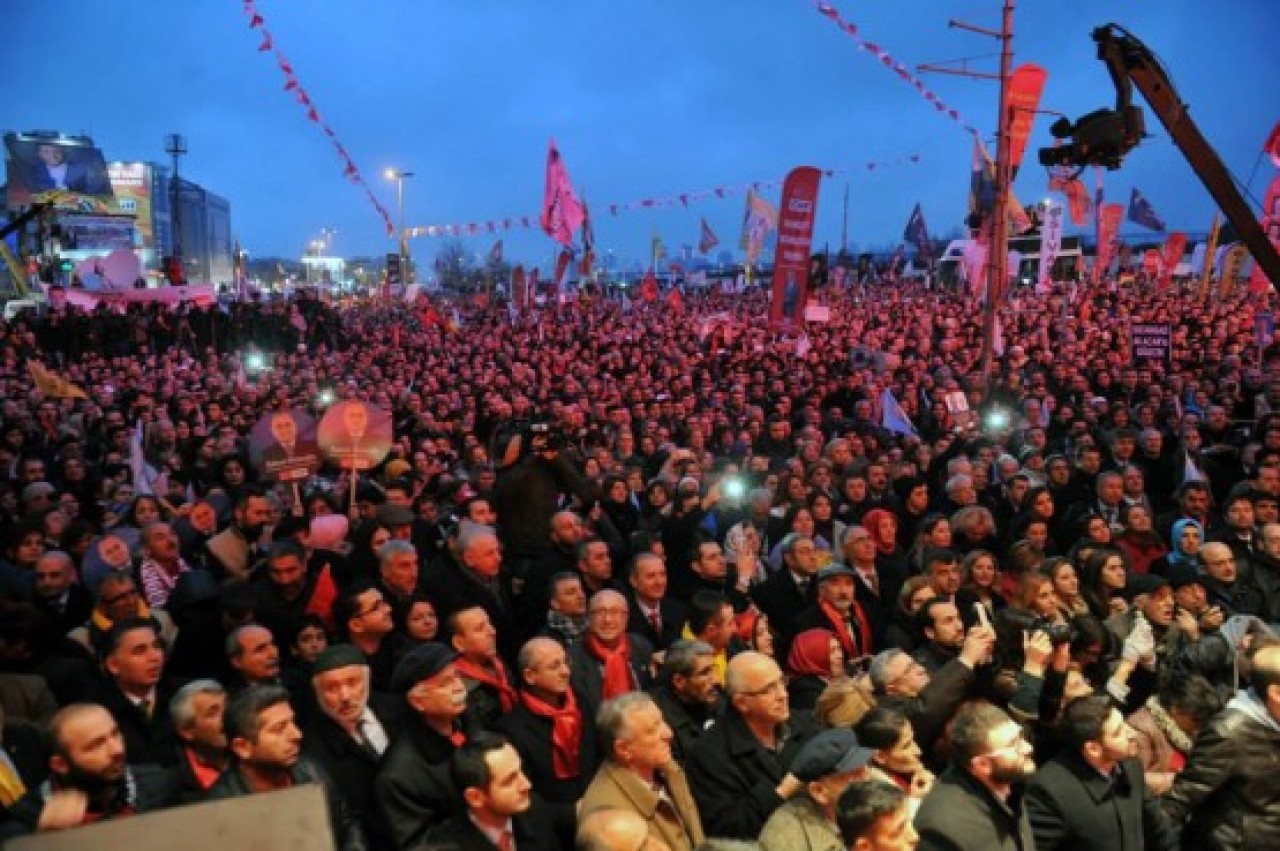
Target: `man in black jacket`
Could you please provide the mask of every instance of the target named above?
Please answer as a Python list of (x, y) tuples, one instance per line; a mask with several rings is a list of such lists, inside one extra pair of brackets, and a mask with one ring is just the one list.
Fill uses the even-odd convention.
[(1200, 733), (1187, 764), (1162, 802), (1166, 812), (1178, 826), (1189, 819), (1183, 835), (1183, 847), (1219, 851), (1280, 847), (1280, 774), (1275, 771), (1275, 755), (1280, 752), (1280, 648), (1268, 647), (1255, 651), (1252, 660), (1252, 686), (1239, 692)]
[(465, 811), (431, 830), (426, 840), (430, 847), (455, 849), (459, 851), (557, 851), (570, 847), (568, 840), (571, 831), (558, 831), (539, 801), (532, 793), (532, 785), (523, 771), (520, 755), (502, 736), (492, 733), (480, 733), (470, 742), (460, 747), (451, 760), (450, 774), (454, 787), (460, 791)]
[(1146, 787), (1142, 765), (1136, 758), (1137, 737), (1106, 695), (1091, 695), (1073, 700), (1065, 709), (1059, 726), (1066, 748), (1037, 771), (1028, 784), (1025, 800), (1037, 851), (1061, 851), (1065, 849), (1104, 848), (1119, 851), (1177, 851), (1176, 837), (1156, 798)]
[(951, 767), (940, 777), (922, 803), (915, 819), (915, 828), (921, 838), (916, 851), (1036, 851), (1035, 841), (1022, 802), (1022, 784), (1035, 770), (1031, 744), (1024, 739), (1021, 727), (1003, 711), (989, 704), (973, 703), (958, 712), (952, 728), (951, 749)]
[(649, 691), (673, 733), (672, 757), (684, 764), (690, 756), (697, 742), (714, 721), (721, 703), (721, 691), (715, 675), (715, 651), (708, 643), (695, 640), (678, 640), (668, 648), (658, 678), (659, 683)]
[(325, 788), (334, 840), (339, 851), (363, 851), (366, 847), (363, 833), (358, 823), (352, 819), (344, 801), (315, 765), (302, 757), (302, 734), (295, 723), (288, 691), (278, 686), (250, 686), (233, 698), (227, 708), (225, 718), (227, 737), (235, 759), (235, 765), (223, 775), (210, 791), (209, 800), (220, 800), (288, 788), (305, 783), (319, 783)]
[(803, 790), (803, 784), (788, 771), (792, 760), (817, 729), (810, 716), (792, 716), (783, 674), (771, 657), (751, 651), (740, 654), (729, 661), (726, 679), (727, 703), (723, 718), (699, 739), (686, 766), (690, 786), (697, 802), (706, 834), (732, 838), (755, 839), (771, 813), (789, 798)]
[(376, 848), (390, 843), (383, 824), (375, 817), (375, 781), (384, 756), (395, 736), (402, 711), (389, 695), (371, 691), (371, 671), (363, 654), (352, 645), (338, 644), (328, 648), (317, 657), (312, 669), (312, 683), (318, 709), (307, 726), (304, 743), (307, 754), (319, 764), (344, 799), (353, 819), (361, 825), (367, 837)]
[[(797, 613), (811, 606), (816, 598), (816, 577), (819, 565), (816, 545), (810, 536), (792, 532), (783, 538), (781, 544), (783, 567), (753, 589), (751, 595), (756, 605), (779, 629), (788, 630), (791, 622)], [(784, 646), (789, 644), (789, 634), (783, 641)]]
[(496, 729), (506, 737), (520, 754), (525, 773), (547, 802), (570, 807), (580, 799), (598, 765), (594, 717), (584, 709), (570, 686), (570, 666), (565, 649), (552, 638), (532, 638), (522, 647), (517, 663), (521, 686), (519, 706), (499, 719)]
[(103, 650), (104, 677), (97, 694), (98, 702), (115, 717), (131, 758), (140, 763), (171, 763), (175, 756), (175, 736), (172, 720), (166, 708), (174, 690), (163, 678), (165, 650), (152, 620), (131, 619), (116, 623), (105, 635)]
[(129, 765), (123, 737), (115, 720), (103, 707), (93, 704), (73, 704), (57, 712), (49, 723), (49, 741), (52, 751), (49, 761), (50, 783), (29, 791), (0, 815), (0, 840), (28, 833), (64, 829), (161, 809), (173, 802), (174, 792), (170, 772), (154, 766)]
[(428, 643), (412, 649), (396, 666), (391, 683), (393, 690), (403, 695), (408, 709), (402, 732), (385, 755), (376, 783), (376, 798), (394, 847), (403, 851), (421, 844), (429, 829), (444, 820), (448, 813), (456, 812), (461, 803), (450, 784), (447, 765), (455, 750), (470, 738), (462, 726), (467, 696), (465, 685), (455, 666), (458, 652), (439, 643)]

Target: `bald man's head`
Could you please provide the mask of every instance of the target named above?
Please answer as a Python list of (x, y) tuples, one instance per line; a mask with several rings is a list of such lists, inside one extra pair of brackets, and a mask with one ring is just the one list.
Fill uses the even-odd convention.
[(669, 847), (660, 840), (649, 836), (646, 821), (635, 812), (621, 809), (606, 808), (592, 811), (579, 819), (576, 844), (577, 851), (670, 851)]

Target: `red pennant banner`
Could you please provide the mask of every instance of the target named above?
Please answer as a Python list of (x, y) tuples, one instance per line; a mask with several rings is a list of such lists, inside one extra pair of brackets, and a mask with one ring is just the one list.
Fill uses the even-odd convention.
[[(603, 204), (611, 217), (630, 211), (684, 207), (710, 200), (718, 200), (744, 195), (750, 187), (757, 190), (774, 189), (781, 185), (781, 181), (755, 181), (734, 186), (720, 186), (703, 190), (681, 192), (666, 196), (642, 199), (626, 202), (614, 202)], [(878, 161), (848, 169), (826, 169), (821, 173), (828, 177), (852, 174), (864, 168), (871, 170), (896, 166), (917, 165), (922, 159), (918, 153), (887, 160)], [(406, 229), (406, 236), (410, 238), (448, 236), (451, 228), (467, 229), (468, 224), (455, 225), (436, 225), (418, 226)], [(538, 218), (524, 216), (498, 219), (493, 220), (494, 229), (509, 230), (517, 227), (526, 229), (532, 227)]]
[(877, 44), (862, 39), (858, 34), (857, 27), (843, 19), (838, 10), (827, 3), (814, 0), (814, 5), (817, 11), (832, 22), (854, 40), (859, 49), (870, 53), (884, 65), (894, 71), (899, 77), (913, 86), (928, 101), (934, 104), (935, 108), (961, 125), (965, 131), (976, 138), (981, 138), (979, 131), (963, 119), (958, 111), (949, 107), (923, 84), (909, 69)]
[(259, 47), (259, 52), (272, 52), (285, 79), (285, 92), (293, 91), (298, 102), (307, 112), (307, 118), (313, 123), (320, 125), (322, 130), (334, 143), (340, 158), (344, 163), (344, 177), (361, 186), (381, 219), (388, 235), (393, 235), (396, 230), (389, 212), (378, 199), (337, 140), (336, 134), (323, 118), (296, 76), (292, 67), (283, 54), (275, 45), (275, 39), (266, 25), (264, 17), (257, 8), (254, 0), (244, 0), (243, 11), (249, 18), (249, 28), (262, 30), (263, 39)]

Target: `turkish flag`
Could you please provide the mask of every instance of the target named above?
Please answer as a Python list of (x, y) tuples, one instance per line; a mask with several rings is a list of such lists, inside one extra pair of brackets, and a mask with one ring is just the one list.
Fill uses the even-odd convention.
[(652, 303), (657, 301), (659, 296), (658, 287), (654, 271), (651, 267), (646, 274), (642, 282), (640, 292), (641, 297), (644, 301)]

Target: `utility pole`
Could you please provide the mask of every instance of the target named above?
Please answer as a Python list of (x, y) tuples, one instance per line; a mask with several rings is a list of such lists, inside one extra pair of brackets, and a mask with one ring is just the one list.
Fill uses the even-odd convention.
[(1009, 106), (1008, 93), (1011, 74), (1014, 0), (1003, 0), (1003, 13), (1001, 30), (994, 30), (955, 20), (949, 21), (949, 26), (988, 36), (1001, 42), (1000, 66), (998, 75), (971, 71), (963, 64), (960, 70), (932, 65), (919, 65), (919, 71), (931, 71), (981, 79), (998, 79), (999, 92), (995, 170), (995, 202), (988, 220), (983, 226), (988, 236), (987, 283), (985, 292), (983, 344), (980, 361), (980, 373), (990, 382), (995, 343), (998, 307), (1004, 298), (1008, 276), (1008, 207), (1011, 179), (1010, 159), (1012, 111)]
[(846, 255), (848, 246), (847, 237), (848, 214), (849, 200), (849, 188), (847, 180), (844, 188), (843, 211), (843, 216), (841, 242), (841, 256)]
[(166, 136), (165, 151), (171, 156), (173, 170), (170, 188), (170, 208), (171, 244), (173, 267), (179, 271), (182, 280), (185, 280), (185, 267), (182, 254), (180, 186), (179, 165), (180, 157), (188, 152), (184, 136), (175, 133)]

